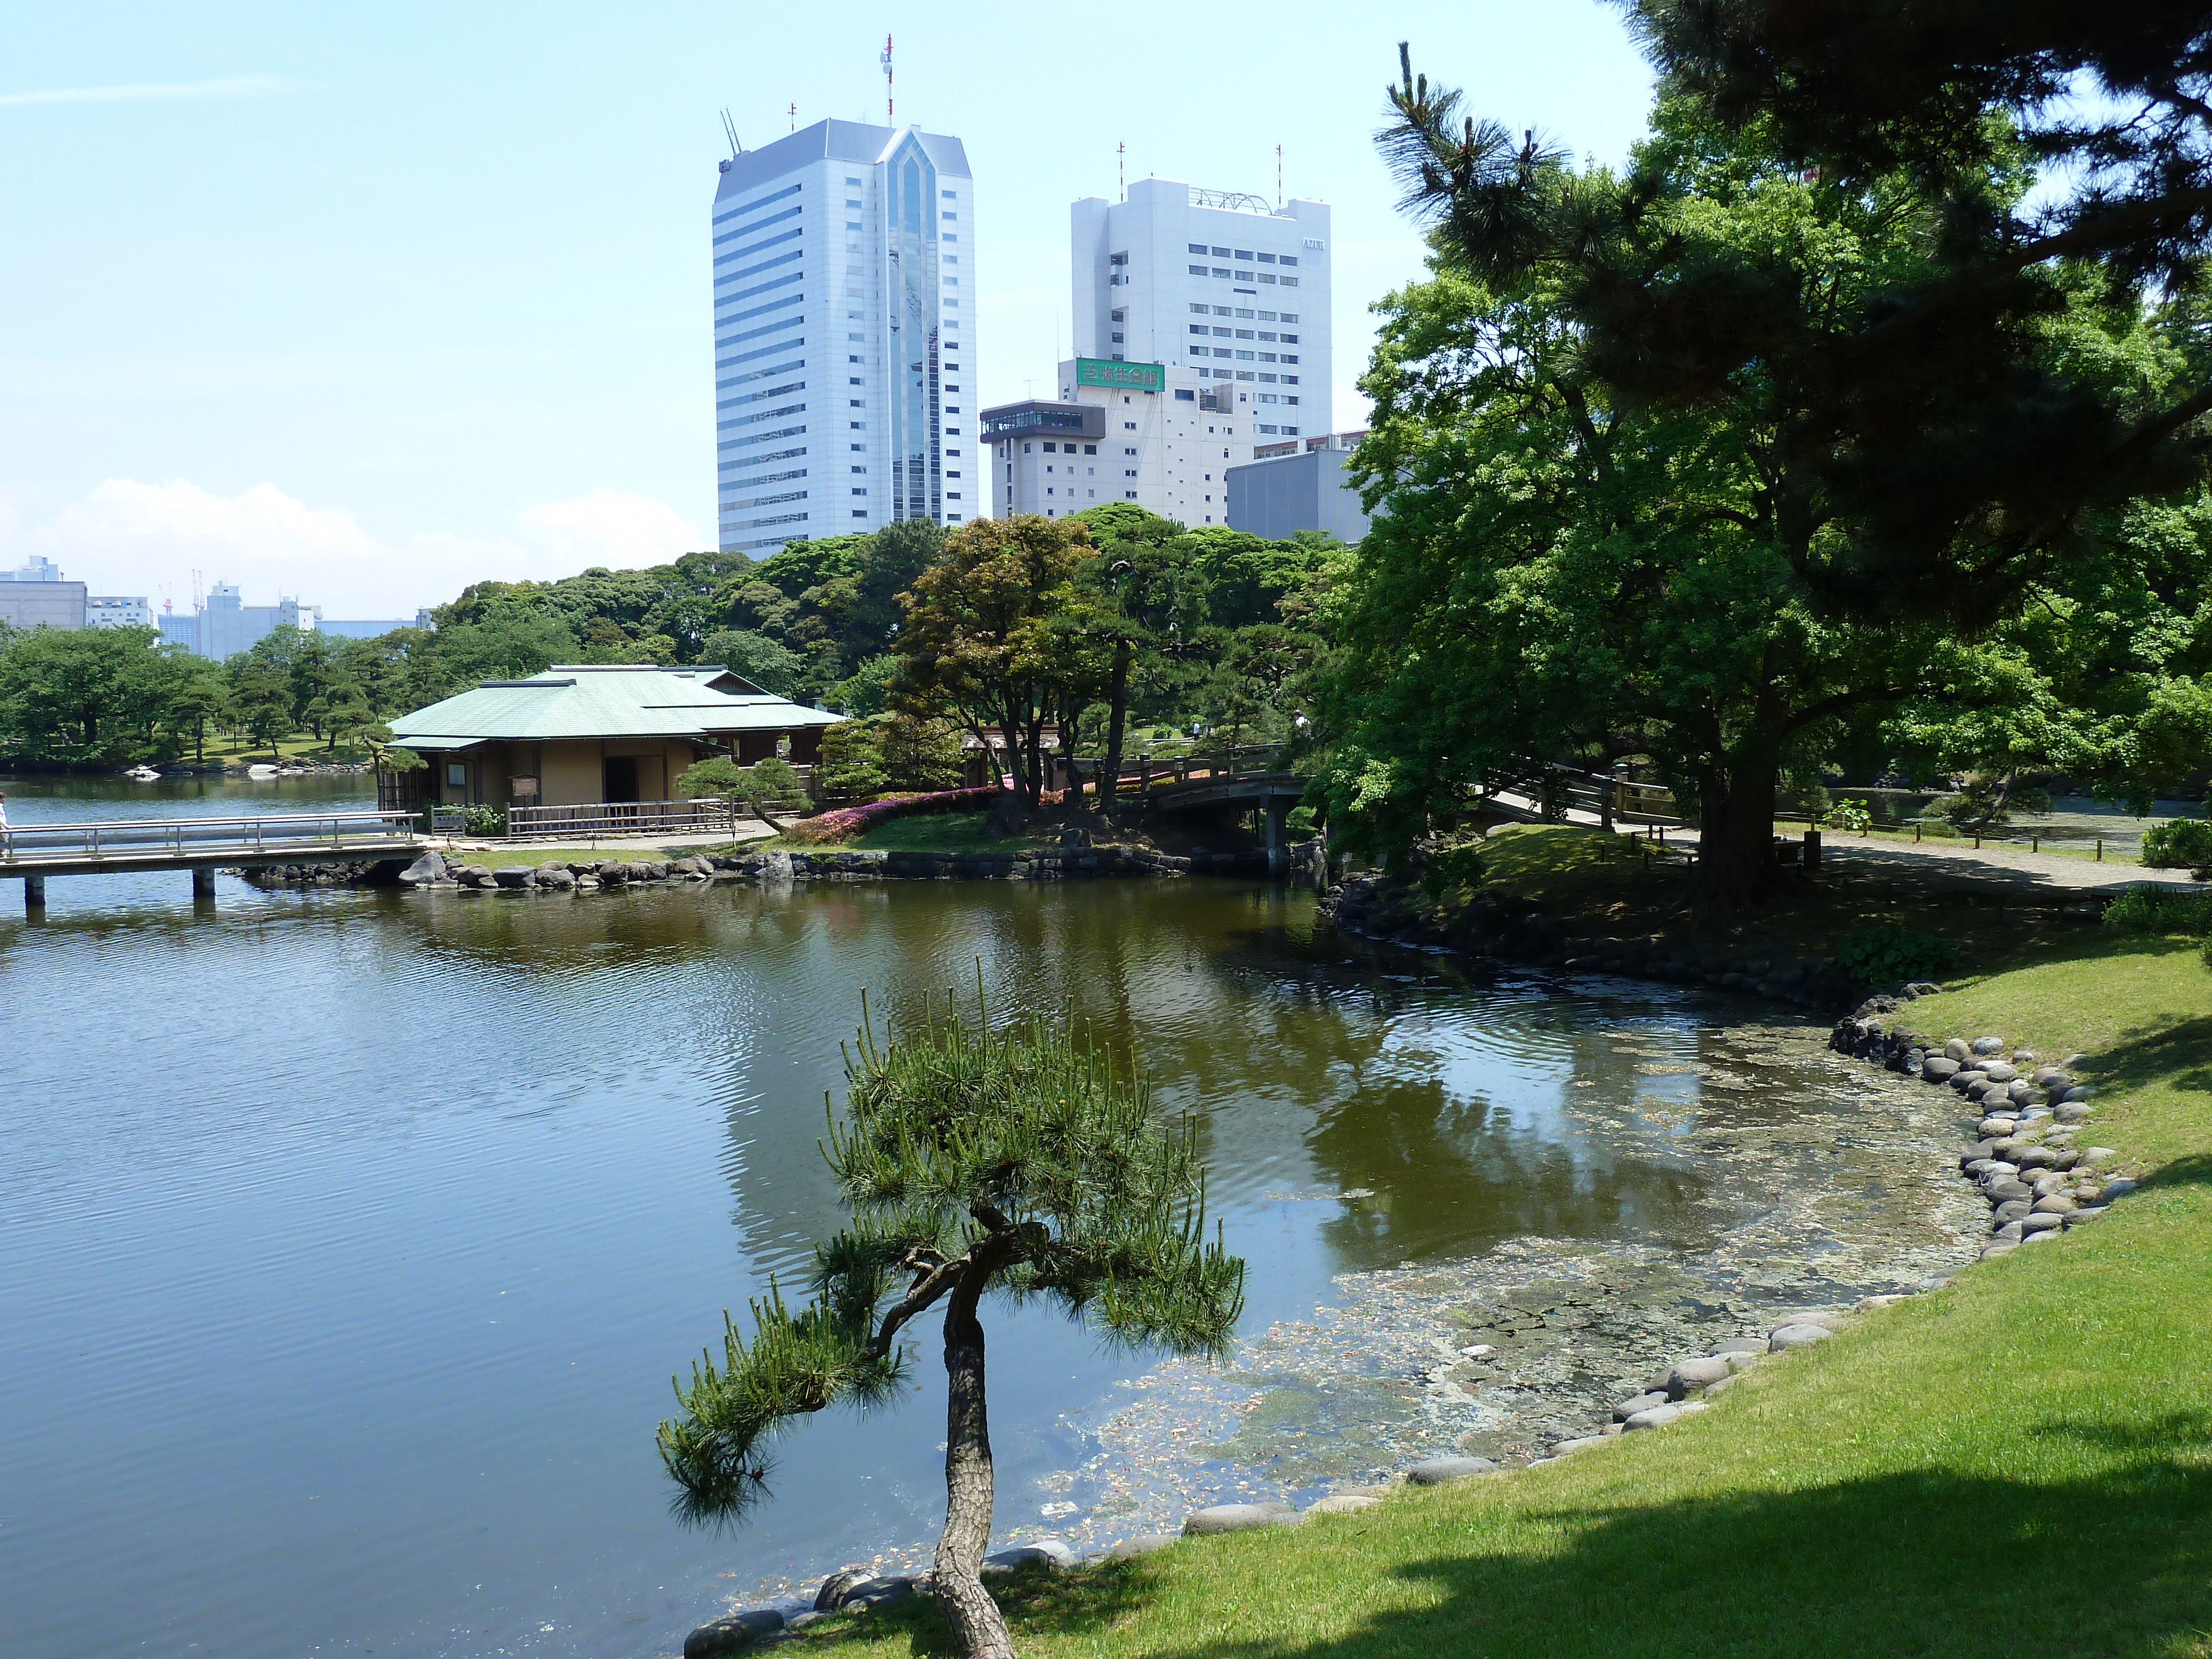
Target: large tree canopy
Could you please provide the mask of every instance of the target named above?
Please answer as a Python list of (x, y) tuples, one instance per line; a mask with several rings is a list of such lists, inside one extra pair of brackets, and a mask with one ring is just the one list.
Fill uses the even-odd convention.
[[(2109, 533), (2133, 501), (2170, 495), (2200, 477), (2201, 438), (2187, 411), (2198, 357), (2188, 303), (2116, 289), (2107, 272), (2061, 261), (2021, 268), (2003, 296), (1908, 351), (1881, 331), (1913, 295), (1938, 290), (1956, 274), (1960, 223), (2008, 224), (2033, 182), (2017, 143), (1959, 161), (1932, 192), (1924, 169), (1860, 177), (1803, 166), (1761, 115), (1723, 120), (1708, 100), (1672, 82), (1626, 170), (1574, 169), (1530, 137), (1458, 115), (1458, 95), (1408, 71), (1381, 141), (1434, 232), (1435, 277), (1392, 298), (1369, 390), (1378, 419), (1359, 459), (1378, 517), (1337, 611), (1349, 649), (1332, 713), (1341, 734), (1327, 789), (1340, 831), (1389, 845), (1485, 775), (1520, 758), (1650, 753), (1702, 815), (1701, 902), (1721, 915), (1759, 890), (1779, 772), (1921, 702), (1951, 713), (1918, 734), (1926, 752), (1998, 741), (1985, 715), (2019, 703), (2023, 674), (2045, 689), (2063, 665), (2035, 663), (2010, 635), (2033, 605), (2072, 616), (2095, 568), (2117, 569)], [(2116, 750), (2072, 711), (2039, 734)]]

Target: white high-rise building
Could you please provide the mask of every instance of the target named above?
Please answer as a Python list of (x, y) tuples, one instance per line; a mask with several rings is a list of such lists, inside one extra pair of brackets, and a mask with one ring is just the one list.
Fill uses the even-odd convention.
[(974, 187), (960, 140), (919, 131), (830, 119), (724, 162), (712, 213), (720, 548), (761, 556), (793, 540), (878, 528), (899, 518), (927, 518), (951, 525), (988, 512), (970, 396), (975, 285)]
[(1254, 443), (1331, 431), (1333, 370), (1330, 341), (1329, 208), (1323, 203), (1295, 199), (1279, 210), (1256, 197), (1200, 190), (1176, 181), (1149, 178), (1129, 185), (1126, 202), (1081, 199), (1072, 207), (1074, 342), (1077, 356), (1188, 368), (1204, 387), (1227, 381), (1237, 412), (1249, 415)]

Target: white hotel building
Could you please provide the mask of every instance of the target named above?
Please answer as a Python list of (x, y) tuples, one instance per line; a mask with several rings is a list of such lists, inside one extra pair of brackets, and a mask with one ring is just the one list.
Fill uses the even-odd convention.
[(1278, 211), (1257, 198), (1199, 190), (1181, 182), (1150, 178), (1131, 185), (1123, 203), (1093, 198), (1075, 202), (1071, 210), (1075, 356), (1189, 368), (1201, 384), (1230, 381), (1237, 413), (1249, 415), (1259, 442), (1331, 431), (1333, 372), (1330, 341), (1329, 207), (1322, 203), (1295, 199)]
[(830, 119), (724, 162), (712, 213), (720, 548), (762, 556), (793, 539), (875, 529), (898, 519), (921, 517), (951, 525), (988, 511), (967, 377), (973, 366), (975, 270), (973, 180), (959, 140), (921, 131)]
[(1155, 178), (1131, 185), (1127, 202), (1081, 199), (1071, 208), (1075, 359), (1059, 366), (1056, 402), (1034, 400), (983, 411), (994, 513), (1060, 517), (1114, 500), (1127, 501), (1194, 527), (1229, 523), (1226, 472), (1251, 460), (1255, 448), (1328, 431), (1332, 380), (1329, 334), (1328, 207), (1304, 200), (1276, 211), (1257, 198), (1203, 191)]

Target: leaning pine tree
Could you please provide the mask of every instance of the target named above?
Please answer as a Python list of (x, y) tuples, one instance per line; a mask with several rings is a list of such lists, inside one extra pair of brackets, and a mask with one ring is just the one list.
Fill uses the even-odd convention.
[(980, 1003), (973, 1030), (953, 1013), (881, 1046), (866, 1020), (847, 1063), (851, 1088), (844, 1121), (832, 1120), (824, 1152), (855, 1219), (817, 1253), (813, 1301), (793, 1312), (774, 1291), (754, 1308), (750, 1341), (726, 1317), (724, 1364), (705, 1358), (676, 1389), (684, 1415), (660, 1426), (659, 1445), (684, 1513), (699, 1519), (740, 1516), (764, 1491), (767, 1442), (797, 1418), (844, 1401), (867, 1407), (895, 1394), (908, 1359), (901, 1332), (941, 1302), (948, 1388), (947, 1516), (933, 1562), (933, 1591), (962, 1652), (973, 1659), (1007, 1659), (1013, 1650), (1003, 1615), (980, 1579), (992, 1523), (994, 1480), (986, 1407), (982, 1297), (1049, 1297), (1115, 1343), (1209, 1354), (1223, 1351), (1243, 1305), (1243, 1261), (1204, 1236), (1205, 1175), (1193, 1121), (1166, 1128), (1156, 1120), (1143, 1076), (1119, 1073), (1067, 1025), (1032, 1019), (992, 1036)]

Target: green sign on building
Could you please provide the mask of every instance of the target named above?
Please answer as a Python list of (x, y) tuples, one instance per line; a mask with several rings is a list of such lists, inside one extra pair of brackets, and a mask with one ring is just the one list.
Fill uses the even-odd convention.
[(1084, 358), (1077, 358), (1077, 382), (1079, 386), (1107, 387), (1158, 392), (1166, 389), (1164, 365)]

